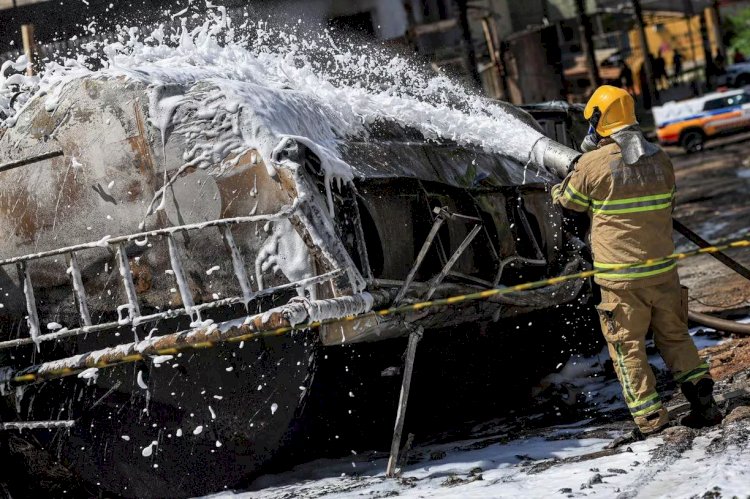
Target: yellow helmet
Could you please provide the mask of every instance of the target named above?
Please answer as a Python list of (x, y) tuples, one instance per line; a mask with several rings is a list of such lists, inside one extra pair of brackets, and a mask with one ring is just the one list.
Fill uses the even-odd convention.
[(602, 137), (607, 137), (616, 132), (637, 123), (634, 107), (634, 100), (628, 92), (620, 88), (608, 85), (601, 85), (594, 93), (589, 100), (584, 111), (584, 116), (595, 129), (598, 135)]

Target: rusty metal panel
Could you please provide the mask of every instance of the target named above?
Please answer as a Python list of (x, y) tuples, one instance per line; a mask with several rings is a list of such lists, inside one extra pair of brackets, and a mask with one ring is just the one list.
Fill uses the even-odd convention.
[[(183, 167), (184, 137), (174, 131), (162, 134), (149, 120), (149, 94), (143, 85), (86, 78), (69, 83), (61, 92), (54, 112), (46, 111), (44, 98), (35, 99), (19, 117), (16, 127), (5, 130), (0, 139), (0, 164), (59, 149), (63, 154), (0, 172), (0, 227), (6, 236), (0, 244), (0, 252), (6, 258), (101, 240), (103, 244), (78, 254), (81, 277), (93, 317), (110, 312), (129, 300), (119, 283), (114, 253), (106, 247), (106, 239), (161, 228), (250, 215), (273, 215), (294, 204), (298, 196), (294, 174), (281, 168), (272, 177), (257, 151), (251, 150), (209, 169)], [(230, 257), (231, 253), (218, 229), (205, 229), (200, 236), (175, 235), (175, 243), (185, 255), (183, 284), (175, 281), (165, 239), (157, 237), (128, 242), (123, 248), (129, 262), (137, 298), (143, 307), (160, 309), (181, 307), (180, 283), (190, 290), (196, 304), (242, 294)], [(321, 237), (321, 232), (332, 232), (332, 225), (317, 227), (326, 217), (301, 211), (292, 221), (284, 219), (262, 221), (235, 226), (234, 238), (245, 263), (252, 290), (289, 283), (291, 279), (311, 277), (317, 268), (322, 272), (351, 267), (349, 257), (332, 237)], [(29, 263), (29, 273), (40, 288), (41, 317), (67, 325), (79, 311), (61, 297), (71, 292), (65, 258), (46, 258)], [(285, 276), (282, 267), (272, 259), (268, 248), (286, 245), (289, 251), (308, 253), (310, 274)], [(0, 286), (6, 291), (18, 290), (21, 284), (13, 274), (6, 276), (0, 273)], [(355, 271), (338, 283), (339, 293), (354, 291), (349, 283), (363, 280)], [(3, 314), (22, 313), (21, 306), (4, 308)], [(331, 241), (331, 247), (319, 248), (314, 241)], [(160, 191), (168, 178), (164, 196)]]

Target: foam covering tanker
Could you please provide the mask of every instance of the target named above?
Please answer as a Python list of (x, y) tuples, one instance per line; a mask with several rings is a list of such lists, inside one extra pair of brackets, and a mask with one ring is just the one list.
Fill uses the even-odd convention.
[[(196, 151), (196, 128), (159, 124), (151, 88), (133, 79), (83, 77), (65, 84), (52, 111), (45, 108), (44, 98), (32, 99), (9, 128), (0, 128), (0, 360), (4, 375), (2, 422), (65, 422), (66, 427), (18, 433), (39, 453), (49, 456), (84, 488), (129, 497), (185, 497), (235, 486), (262, 469), (289, 446), (305, 441), (303, 420), (311, 406), (335, 408), (313, 399), (326, 396), (313, 387), (321, 361), (340, 347), (404, 349), (400, 338), (419, 325), (429, 332), (450, 329), (477, 330), (488, 325), (502, 334), (506, 319), (568, 303), (581, 294), (583, 282), (575, 281), (483, 301), (386, 317), (365, 314), (373, 309), (581, 271), (589, 265), (579, 257), (580, 241), (566, 232), (548, 193), (556, 178), (545, 169), (473, 147), (426, 139), (417, 131), (383, 120), (367, 125), (367, 134), (334, 140), (340, 158), (326, 158), (314, 142), (295, 136), (283, 137), (270, 155), (254, 148)], [(333, 319), (318, 329), (159, 356), (149, 355), (149, 346), (212, 340), (284, 324)], [(205, 121), (203, 142), (212, 142), (212, 130), (264, 122), (246, 117), (260, 111), (246, 107), (220, 116), (201, 116), (202, 109), (175, 106), (171, 113), (186, 113), (195, 122)], [(205, 91), (205, 83), (162, 88), (162, 106)], [(141, 351), (144, 360), (97, 370), (100, 359), (120, 360)], [(14, 382), (23, 373), (66, 373), (38, 383)], [(325, 166), (333, 161), (350, 166), (350, 179)], [(341, 369), (337, 383), (344, 383), (348, 373)], [(441, 346), (451, 351), (450, 334)]]

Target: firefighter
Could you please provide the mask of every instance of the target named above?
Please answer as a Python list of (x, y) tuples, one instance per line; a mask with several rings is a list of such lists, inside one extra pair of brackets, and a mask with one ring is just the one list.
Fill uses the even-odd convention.
[[(589, 134), (582, 144), (583, 155), (563, 182), (552, 189), (553, 201), (568, 209), (591, 214), (590, 236), (595, 269), (604, 271), (594, 277), (601, 290), (601, 303), (597, 306), (602, 330), (628, 407), (637, 426), (636, 434), (643, 436), (658, 432), (668, 424), (669, 417), (656, 390), (656, 381), (647, 359), (645, 343), (649, 328), (653, 331), (655, 344), (691, 406), (690, 413), (682, 419), (682, 424), (693, 427), (709, 426), (721, 422), (722, 416), (713, 397), (713, 385), (708, 364), (700, 358), (687, 328), (687, 290), (680, 285), (675, 260), (665, 258), (674, 252), (672, 236), (672, 216), (675, 188), (674, 170), (668, 155), (657, 146), (646, 141), (638, 127), (632, 96), (623, 89), (607, 85), (598, 87), (587, 104), (583, 114), (590, 124)], [(616, 265), (646, 261), (650, 262), (627, 269), (612, 269)]]

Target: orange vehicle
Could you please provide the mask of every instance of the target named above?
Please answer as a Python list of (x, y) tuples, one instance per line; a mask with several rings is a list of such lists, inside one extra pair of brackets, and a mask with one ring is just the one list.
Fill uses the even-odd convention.
[(657, 136), (661, 145), (678, 145), (688, 152), (697, 152), (703, 150), (705, 142), (712, 138), (741, 132), (750, 128), (750, 94), (744, 88), (722, 92), (712, 93), (701, 97), (677, 102), (668, 103), (652, 110), (657, 127)]

